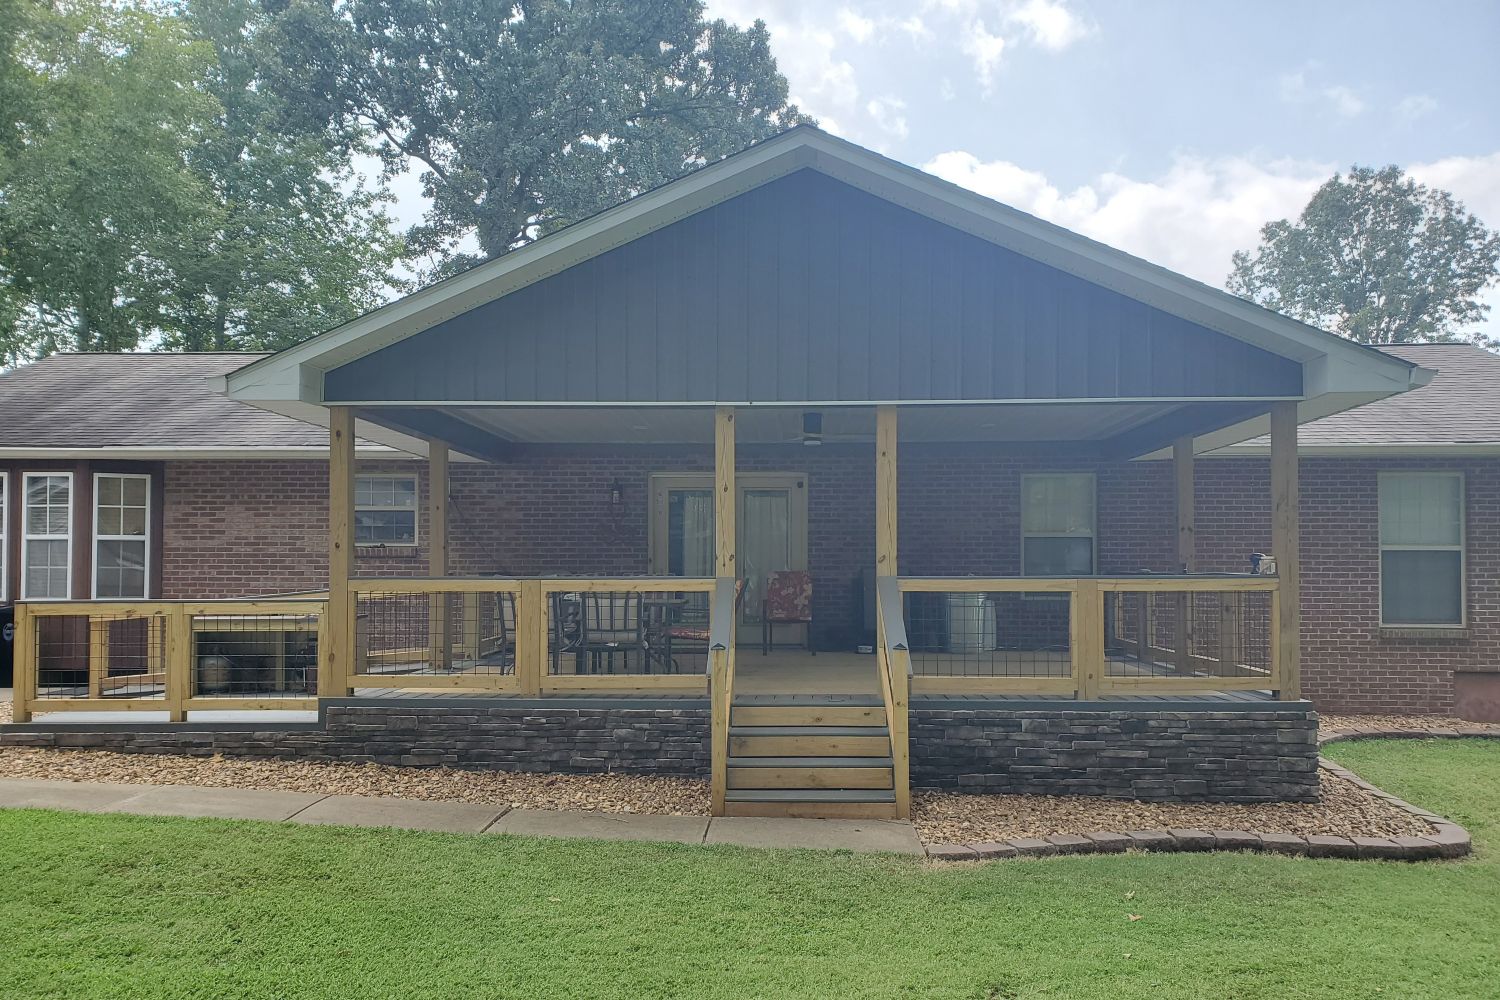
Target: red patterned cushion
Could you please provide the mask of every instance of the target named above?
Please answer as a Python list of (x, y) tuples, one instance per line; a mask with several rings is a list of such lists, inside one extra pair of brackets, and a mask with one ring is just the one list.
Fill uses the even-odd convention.
[(811, 622), (812, 579), (806, 570), (789, 570), (772, 573), (767, 581), (766, 594), (767, 617), (774, 622)]
[(700, 627), (688, 625), (672, 626), (667, 632), (673, 639), (683, 639), (705, 641), (709, 641), (709, 629), (705, 627)]

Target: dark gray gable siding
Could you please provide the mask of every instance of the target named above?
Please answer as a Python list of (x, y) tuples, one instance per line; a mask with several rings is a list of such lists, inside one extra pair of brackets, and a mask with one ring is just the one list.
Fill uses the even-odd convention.
[(328, 401), (417, 400), (675, 402), (943, 400), (1301, 395), (1301, 366), (948, 227), (811, 170), (803, 170), (729, 200), (328, 373), (324, 389)]

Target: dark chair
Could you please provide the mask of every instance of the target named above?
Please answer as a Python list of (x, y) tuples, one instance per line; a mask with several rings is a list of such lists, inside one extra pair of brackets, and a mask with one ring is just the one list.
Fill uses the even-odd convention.
[[(706, 656), (709, 650), (711, 622), (706, 619), (701, 622), (682, 622), (671, 625), (666, 631), (667, 645), (667, 659), (673, 671), (677, 671), (678, 667), (675, 657), (680, 644), (687, 647), (683, 652), (696, 654), (701, 653)], [(745, 579), (737, 578), (735, 582), (734, 616), (737, 621), (745, 590)]]
[(585, 592), (581, 596), (580, 632), (577, 649), (589, 660), (589, 671), (597, 673), (601, 660), (607, 664), (608, 672), (612, 673), (616, 654), (626, 654), (626, 673), (629, 669), (628, 654), (633, 650), (642, 656), (643, 670), (650, 669), (644, 661), (647, 645), (641, 593), (605, 593)]
[(774, 641), (774, 626), (779, 625), (797, 624), (806, 626), (806, 647), (811, 655), (816, 655), (811, 636), (811, 622), (812, 578), (807, 570), (786, 570), (771, 573), (768, 579), (762, 606), (762, 653), (767, 656)]

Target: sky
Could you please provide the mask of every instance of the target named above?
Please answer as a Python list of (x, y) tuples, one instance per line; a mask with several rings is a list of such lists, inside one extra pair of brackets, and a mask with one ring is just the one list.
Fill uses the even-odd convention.
[[(1421, 182), (1449, 189), (1492, 228), (1500, 225), (1500, 3), (1365, 0), (1340, 2), (1121, 0), (707, 0), (709, 15), (747, 26), (760, 17), (770, 28), (772, 50), (798, 104), (830, 132), (1118, 248), (1222, 288), (1235, 249), (1252, 249), (1265, 222), (1296, 215), (1323, 180), (1351, 165), (1400, 164)], [(415, 222), (424, 206), (405, 184), (397, 215)], [(1496, 307), (1483, 329), (1500, 337), (1500, 288), (1485, 297)]]

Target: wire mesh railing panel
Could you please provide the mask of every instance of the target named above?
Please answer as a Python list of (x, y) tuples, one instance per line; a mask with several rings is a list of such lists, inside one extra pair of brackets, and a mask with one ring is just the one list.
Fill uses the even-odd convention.
[(1072, 675), (1071, 602), (1068, 594), (1010, 591), (991, 593), (967, 592), (911, 592), (907, 597), (906, 619), (913, 673), (918, 676), (1003, 678), (1066, 678)]
[(514, 674), (517, 642), (517, 595), (507, 592), (410, 592), (357, 593), (355, 613), (355, 674), (362, 676), (450, 676), (462, 674), (481, 676), (501, 676)]
[(631, 675), (683, 674), (704, 675), (708, 669), (710, 616), (705, 594), (657, 590), (619, 590), (601, 591), (549, 592), (545, 610), (548, 628), (548, 673), (555, 676), (624, 674)]
[(316, 693), (317, 685), (319, 615), (315, 610), (304, 614), (209, 614), (193, 616), (191, 624), (192, 638), (190, 696), (199, 699), (219, 697), (268, 699), (306, 697)]
[(102, 615), (83, 613), (39, 616), (35, 621), (32, 655), (35, 666), (35, 697), (38, 701), (92, 699), (153, 699), (165, 697), (166, 663), (166, 618), (159, 615)]
[(1263, 591), (1184, 591), (1110, 592), (1105, 595), (1105, 647), (1108, 676), (1117, 678), (1158, 676), (1243, 678), (1270, 677), (1272, 666), (1271, 618), (1272, 593)]

